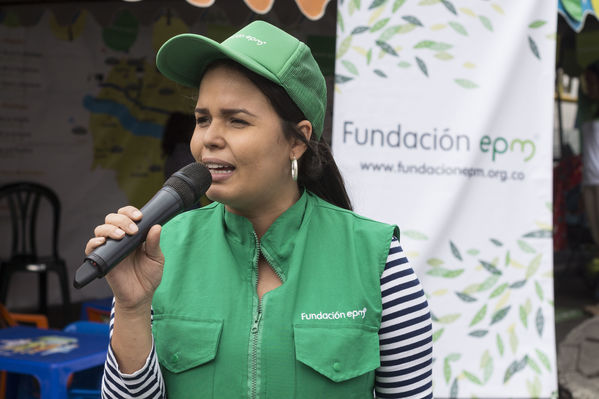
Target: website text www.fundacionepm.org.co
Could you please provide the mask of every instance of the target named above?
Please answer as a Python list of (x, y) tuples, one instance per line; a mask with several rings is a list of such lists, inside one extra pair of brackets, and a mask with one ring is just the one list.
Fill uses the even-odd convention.
[(435, 165), (426, 163), (416, 164), (405, 164), (401, 161), (393, 163), (360, 162), (360, 169), (366, 171), (386, 173), (412, 174), (423, 175), (448, 176), (462, 176), (467, 178), (471, 178), (475, 177), (496, 179), (502, 182), (509, 180), (521, 181), (525, 180), (525, 173), (521, 171), (512, 171), (497, 169), (490, 169), (471, 167), (440, 165)]

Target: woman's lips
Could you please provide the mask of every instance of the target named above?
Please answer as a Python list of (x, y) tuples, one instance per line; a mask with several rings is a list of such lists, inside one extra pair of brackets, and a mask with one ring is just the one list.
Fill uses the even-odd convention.
[(226, 179), (232, 175), (236, 167), (228, 163), (219, 161), (209, 161), (207, 162), (203, 162), (204, 166), (206, 166), (211, 173), (213, 181), (222, 181)]

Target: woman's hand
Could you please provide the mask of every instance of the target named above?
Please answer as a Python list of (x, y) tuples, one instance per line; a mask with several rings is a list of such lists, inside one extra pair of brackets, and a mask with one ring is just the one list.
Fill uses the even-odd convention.
[[(133, 311), (139, 308), (149, 308), (153, 295), (161, 280), (164, 262), (164, 257), (159, 245), (161, 226), (155, 225), (149, 230), (145, 242), (123, 260), (106, 275), (106, 279), (112, 290), (115, 298), (115, 303), (121, 309)], [(133, 235), (139, 232), (135, 222), (141, 220), (142, 216), (141, 212), (133, 206), (127, 206), (120, 209), (115, 213), (108, 214), (105, 219), (105, 223), (96, 227), (94, 231), (95, 237), (89, 240), (84, 250), (87, 256), (95, 249), (105, 243), (106, 238), (119, 239), (123, 238), (126, 234)]]

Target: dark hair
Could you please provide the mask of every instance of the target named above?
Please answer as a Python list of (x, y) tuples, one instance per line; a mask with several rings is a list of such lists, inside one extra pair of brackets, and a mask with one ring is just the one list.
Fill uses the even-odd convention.
[(189, 144), (195, 127), (195, 119), (193, 114), (187, 114), (179, 112), (172, 112), (170, 115), (165, 125), (161, 142), (162, 154), (164, 156), (171, 154), (178, 143), (184, 143)]
[(301, 141), (308, 147), (298, 162), (299, 166), (298, 185), (310, 191), (326, 201), (345, 209), (352, 210), (352, 205), (346, 190), (343, 179), (335, 162), (329, 145), (324, 139), (318, 140), (314, 132), (308, 141), (296, 125), (303, 120), (307, 120), (303, 113), (282, 87), (233, 61), (225, 59), (221, 59), (210, 64), (206, 70), (222, 65), (233, 68), (241, 73), (251, 81), (268, 99), (281, 120), (283, 133), (287, 139), (296, 139)]

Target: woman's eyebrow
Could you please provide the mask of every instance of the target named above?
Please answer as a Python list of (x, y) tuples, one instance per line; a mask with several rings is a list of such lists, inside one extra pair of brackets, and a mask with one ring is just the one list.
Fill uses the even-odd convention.
[[(244, 113), (250, 116), (255, 117), (257, 116), (246, 109), (242, 108), (226, 108), (220, 110), (220, 114), (224, 116), (229, 116), (240, 113)], [(196, 108), (194, 113), (201, 114), (208, 114), (209, 112), (207, 108)]]

